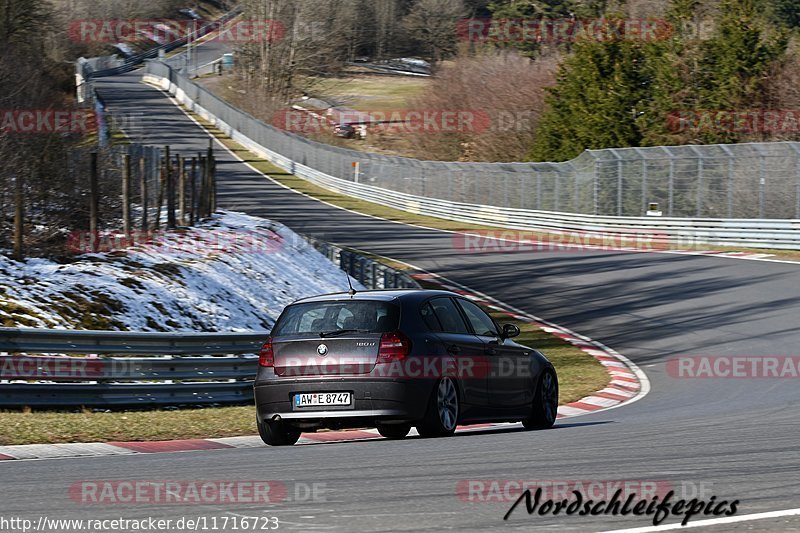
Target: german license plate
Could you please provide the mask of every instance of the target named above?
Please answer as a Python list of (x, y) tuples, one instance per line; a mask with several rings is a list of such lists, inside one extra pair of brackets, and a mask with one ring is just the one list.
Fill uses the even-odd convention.
[(320, 393), (307, 393), (295, 394), (294, 399), (295, 407), (333, 406), (345, 406), (351, 404), (351, 393), (347, 392), (324, 392)]

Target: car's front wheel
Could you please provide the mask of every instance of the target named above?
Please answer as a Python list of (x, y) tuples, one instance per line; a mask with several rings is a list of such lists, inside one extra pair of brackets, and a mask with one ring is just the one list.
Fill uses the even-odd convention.
[(265, 444), (272, 446), (286, 446), (295, 444), (300, 439), (301, 431), (288, 426), (281, 422), (265, 422), (257, 421), (258, 428), (260, 437)]
[(558, 383), (555, 371), (551, 369), (545, 369), (541, 375), (533, 404), (531, 415), (522, 421), (523, 424), (526, 429), (547, 429), (553, 426), (557, 417), (558, 401)]
[(380, 435), (386, 438), (395, 440), (402, 439), (407, 436), (411, 428), (411, 424), (380, 424), (376, 426)]
[(425, 417), (417, 426), (417, 430), (422, 437), (436, 437), (452, 435), (455, 431), (460, 413), (460, 406), (458, 392), (455, 381), (448, 377), (443, 377), (437, 384), (431, 396)]

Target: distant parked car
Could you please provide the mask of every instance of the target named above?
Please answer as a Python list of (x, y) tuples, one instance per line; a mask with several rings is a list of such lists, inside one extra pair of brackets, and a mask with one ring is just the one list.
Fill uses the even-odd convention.
[(194, 20), (202, 20), (202, 18), (194, 9), (190, 8), (183, 8), (178, 10), (179, 13), (185, 16)]
[(353, 139), (357, 136), (357, 132), (354, 126), (350, 124), (336, 124), (334, 127), (334, 134), (338, 137), (349, 139)]
[(558, 384), (555, 369), (542, 353), (511, 340), (521, 332), (513, 323), (500, 327), (482, 308), (460, 295), (445, 291), (417, 290), (396, 290), (330, 294), (300, 300), (284, 308), (261, 352), (254, 387), (259, 433), (268, 445), (290, 445), (296, 443), (301, 433), (326, 428), (376, 427), (382, 436), (398, 440), (406, 436), (414, 425), (422, 437), (449, 436), (459, 423), (522, 422), (526, 428), (550, 428), (555, 422), (558, 403)]

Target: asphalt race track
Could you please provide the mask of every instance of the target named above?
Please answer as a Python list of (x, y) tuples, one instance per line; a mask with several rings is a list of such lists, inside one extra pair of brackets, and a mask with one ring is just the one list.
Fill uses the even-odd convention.
[[(0, 462), (0, 479), (4, 488), (0, 511), (3, 516), (83, 518), (214, 516), (278, 516), (284, 529), (360, 531), (481, 530), (488, 528), (595, 531), (652, 526), (650, 517), (529, 516), (521, 505), (507, 522), (502, 519), (512, 502), (467, 502), (456, 493), (466, 480), (643, 480), (674, 488), (679, 496), (740, 500), (738, 515), (800, 508), (800, 390), (797, 379), (680, 379), (666, 375), (665, 362), (676, 355), (794, 355), (800, 345), (800, 265), (699, 256), (598, 251), (491, 253), (461, 253), (450, 234), (369, 218), (329, 206), (287, 190), (249, 169), (218, 145), (219, 206), (281, 221), (299, 232), (406, 261), (607, 344), (638, 364), (651, 378), (651, 394), (632, 405), (567, 420), (545, 432), (486, 431), (442, 439), (379, 440), (284, 448), (259, 448), (61, 460)], [(290, 500), (270, 506), (241, 504), (211, 506), (162, 504), (79, 505), (69, 498), (69, 487), (80, 480), (279, 480), (288, 484)], [(175, 152), (202, 151), (208, 144), (208, 136), (157, 90), (140, 83), (141, 72), (101, 81), (98, 88), (114, 113), (142, 112), (141, 128), (149, 144), (169, 144)], [(716, 530), (799, 530), (800, 519), (796, 516), (718, 526)], [(324, 484), (325, 497), (300, 499), (294, 491), (313, 483)], [(672, 525), (681, 519), (672, 516), (663, 523)]]

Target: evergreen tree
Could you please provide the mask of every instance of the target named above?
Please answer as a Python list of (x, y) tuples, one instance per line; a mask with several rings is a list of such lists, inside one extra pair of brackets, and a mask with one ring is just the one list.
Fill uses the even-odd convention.
[(647, 43), (619, 39), (611, 42), (580, 42), (575, 47), (574, 54), (566, 60), (561, 69), (556, 86), (552, 88), (548, 97), (548, 109), (541, 120), (536, 140), (530, 154), (532, 159), (541, 161), (566, 160), (577, 156), (585, 149), (636, 146), (640, 144), (642, 136), (636, 122), (644, 102), (649, 95), (652, 78), (647, 62)]

